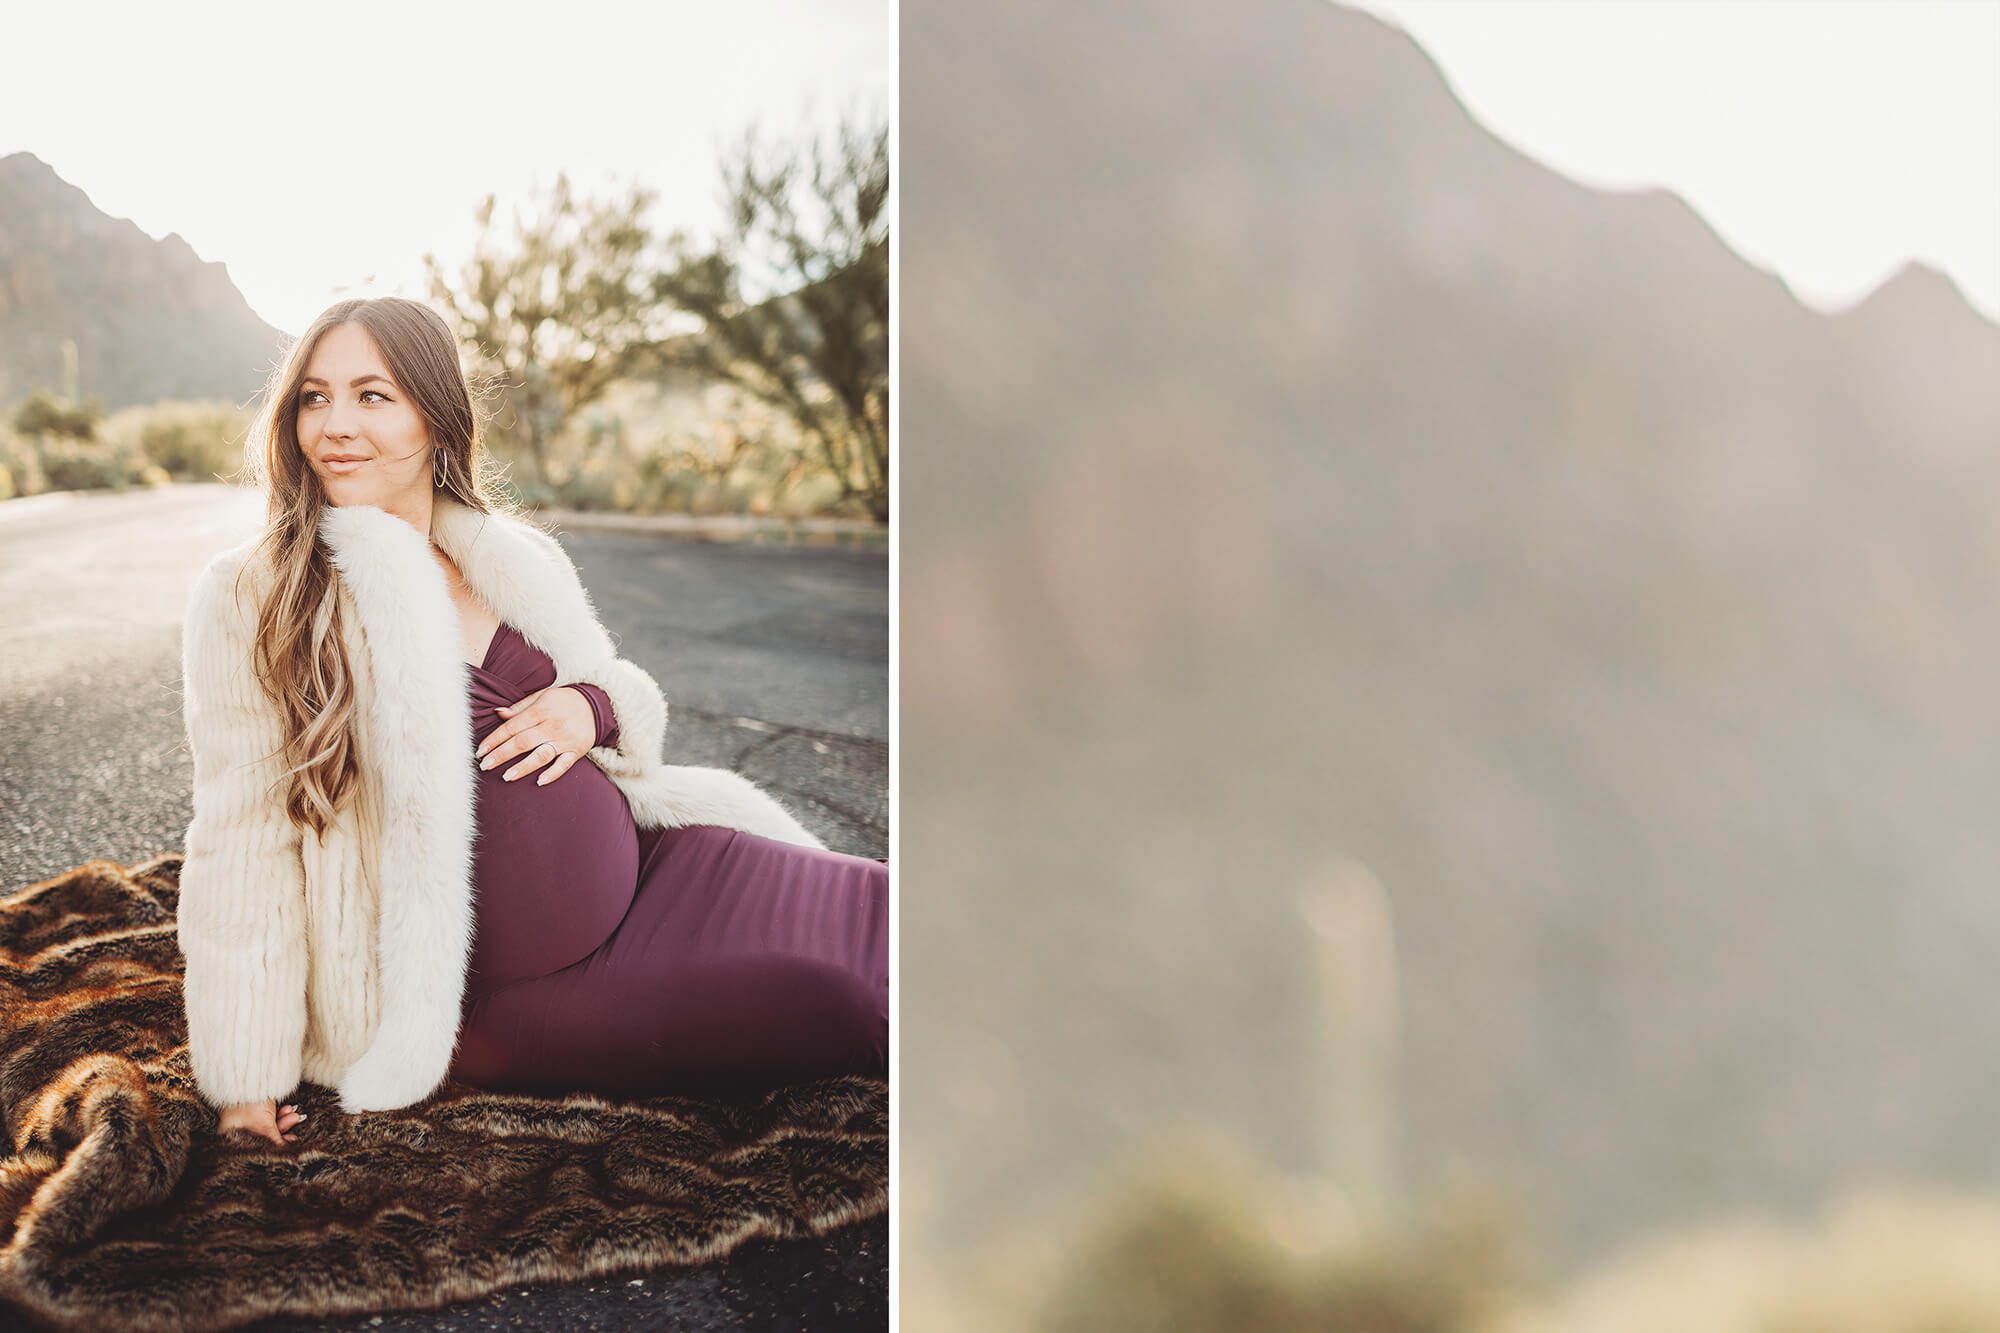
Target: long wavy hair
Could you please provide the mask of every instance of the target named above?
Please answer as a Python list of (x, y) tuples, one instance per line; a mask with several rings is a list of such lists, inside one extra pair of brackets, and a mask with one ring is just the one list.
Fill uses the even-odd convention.
[(319, 534), (320, 513), (328, 501), (322, 484), (301, 452), (297, 423), (302, 381), (316, 346), (327, 331), (346, 323), (358, 324), (372, 337), (394, 379), (427, 424), (429, 436), (444, 458), (443, 485), (435, 491), (484, 512), (518, 513), (505, 491), (503, 466), (489, 454), (477, 399), (491, 389), (463, 370), (454, 334), (440, 313), (417, 301), (389, 297), (342, 300), (322, 312), (273, 367), (245, 448), (245, 465), (235, 478), (261, 486), (267, 496), (267, 527), (243, 568), (261, 560), (268, 576), (254, 637), (252, 670), (283, 718), (284, 807), (289, 820), (321, 841), (360, 777), (354, 733), (355, 687), (343, 645), (338, 576)]

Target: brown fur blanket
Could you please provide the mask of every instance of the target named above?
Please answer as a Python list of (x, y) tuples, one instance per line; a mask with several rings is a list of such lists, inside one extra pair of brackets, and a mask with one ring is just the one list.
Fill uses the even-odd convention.
[(188, 1062), (175, 922), (181, 854), (169, 852), (128, 868), (99, 859), (0, 899), (0, 1100), (9, 1154), (0, 1163), (0, 1324), (123, 1330), (231, 1328), (277, 1313), (335, 1315), (438, 1307), (510, 1287), (705, 1262), (752, 1238), (816, 1235), (887, 1209), (887, 1083), (876, 1078), (835, 1078), (742, 1096), (633, 1098), (495, 1093), (448, 1081), (432, 1099), (397, 1112), (345, 1116), (330, 1089), (305, 1082), (295, 1100), (308, 1117), (285, 1148), (247, 1135), (218, 1136), (216, 1113), (196, 1094)]

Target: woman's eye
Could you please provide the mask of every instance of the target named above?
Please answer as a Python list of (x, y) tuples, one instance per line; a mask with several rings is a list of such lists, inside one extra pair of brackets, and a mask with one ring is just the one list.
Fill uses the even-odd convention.
[[(322, 396), (319, 391), (305, 391), (299, 398), (301, 405), (308, 405), (313, 397)], [(365, 399), (369, 394), (374, 394), (384, 401), (388, 401), (387, 396), (379, 391), (371, 389), (363, 391), (362, 397)]]

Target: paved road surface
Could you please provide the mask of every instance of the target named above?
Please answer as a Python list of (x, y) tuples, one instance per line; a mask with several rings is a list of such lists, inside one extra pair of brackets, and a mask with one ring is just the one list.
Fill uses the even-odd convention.
[[(23, 886), (96, 856), (130, 862), (181, 845), (191, 811), (191, 768), (180, 717), (179, 632), (190, 582), (214, 552), (254, 535), (263, 515), (257, 495), (217, 485), (0, 503), (0, 890)], [(676, 762), (732, 766), (775, 792), (836, 850), (887, 857), (887, 557), (881, 552), (679, 542), (635, 533), (559, 532), (620, 651), (656, 675), (669, 698), (668, 757)], [(878, 1219), (814, 1241), (748, 1245), (720, 1264), (568, 1286), (522, 1289), (437, 1312), (327, 1321), (270, 1320), (257, 1329), (660, 1328), (886, 1327), (888, 1295), (886, 1222)]]

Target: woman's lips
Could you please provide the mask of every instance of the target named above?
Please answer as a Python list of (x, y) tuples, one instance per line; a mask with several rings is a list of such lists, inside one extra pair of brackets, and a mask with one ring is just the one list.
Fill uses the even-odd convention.
[(363, 458), (346, 460), (328, 459), (323, 461), (328, 470), (337, 474), (353, 472), (371, 460)]

